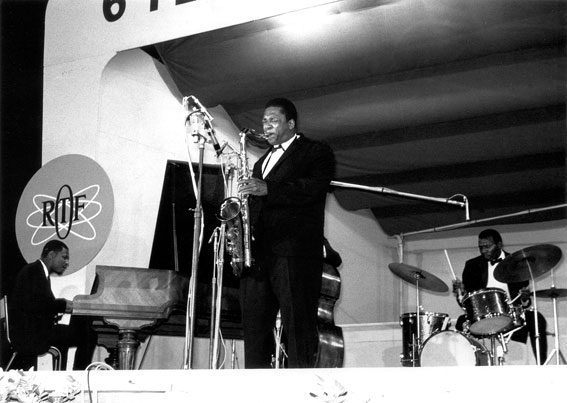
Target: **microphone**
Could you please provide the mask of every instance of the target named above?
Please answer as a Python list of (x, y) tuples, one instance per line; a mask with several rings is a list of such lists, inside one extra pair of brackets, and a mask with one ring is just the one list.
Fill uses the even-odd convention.
[(197, 110), (201, 112), (206, 116), (208, 120), (212, 121), (214, 119), (213, 118), (207, 110), (200, 102), (196, 97), (191, 95), (187, 97), (188, 103), (192, 106), (194, 110)]
[(212, 127), (208, 121), (205, 121), (205, 127), (210, 136), (213, 147), (215, 151), (218, 158), (221, 154), (225, 146), (221, 147), (220, 145)]
[(467, 197), (463, 195), (465, 205), (465, 209), (466, 221), (469, 221), (470, 219), (469, 207), (469, 203)]
[(210, 137), (212, 144), (218, 158), (222, 153), (225, 146), (221, 147), (210, 122), (214, 119), (212, 116), (196, 97), (192, 95), (184, 98), (188, 106), (192, 108), (195, 111), (201, 112), (205, 117), (204, 122), (204, 126), (208, 133)]

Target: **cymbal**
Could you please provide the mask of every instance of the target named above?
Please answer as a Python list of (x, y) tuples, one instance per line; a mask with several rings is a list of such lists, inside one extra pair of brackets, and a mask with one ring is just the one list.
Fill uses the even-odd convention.
[(441, 279), (426, 271), (403, 263), (390, 263), (388, 266), (392, 272), (404, 280), (416, 286), (418, 279), (419, 281), (419, 287), (432, 291), (439, 292), (445, 292), (449, 290), (448, 286)]
[(536, 297), (543, 298), (557, 298), (566, 297), (567, 295), (567, 289), (563, 288), (559, 288), (551, 287), (552, 288), (541, 290), (539, 290), (535, 292)]
[(530, 280), (530, 269), (534, 278), (535, 278), (545, 273), (553, 268), (561, 259), (562, 253), (560, 248), (554, 245), (548, 244), (541, 244), (522, 249), (508, 256), (496, 266), (494, 273), (496, 280), (506, 283), (512, 283)]

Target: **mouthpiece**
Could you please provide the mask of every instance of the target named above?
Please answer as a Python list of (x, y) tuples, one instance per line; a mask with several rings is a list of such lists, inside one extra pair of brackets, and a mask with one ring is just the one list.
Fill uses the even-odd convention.
[(263, 139), (267, 139), (268, 137), (269, 136), (264, 133), (257, 133), (254, 129), (248, 128), (243, 128), (241, 129), (241, 133), (242, 133), (253, 136), (259, 138)]

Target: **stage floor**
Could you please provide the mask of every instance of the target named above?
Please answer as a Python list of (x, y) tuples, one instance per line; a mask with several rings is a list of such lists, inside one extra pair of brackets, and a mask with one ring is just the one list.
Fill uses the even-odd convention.
[(75, 398), (76, 402), (95, 402), (104, 403), (127, 402), (147, 403), (166, 402), (206, 402), (255, 403), (278, 402), (309, 403), (326, 402), (333, 403), (406, 402), (428, 400), (438, 402), (477, 402), (488, 398), (492, 402), (503, 401), (554, 401), (566, 394), (567, 366), (503, 366), (496, 367), (379, 368), (310, 369), (300, 370), (281, 369), (277, 370), (153, 370), (127, 371), (93, 370), (86, 372), (55, 372), (41, 371), (34, 374), (36, 382), (48, 391), (61, 388), (70, 374), (80, 385), (81, 393)]

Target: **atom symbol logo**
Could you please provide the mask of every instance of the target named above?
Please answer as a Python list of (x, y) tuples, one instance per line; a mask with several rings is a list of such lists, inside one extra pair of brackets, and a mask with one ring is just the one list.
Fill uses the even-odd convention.
[[(102, 204), (95, 200), (100, 192), (100, 185), (92, 185), (74, 193), (68, 185), (63, 185), (55, 197), (45, 194), (38, 194), (33, 197), (33, 204), (35, 208), (26, 218), (26, 224), (34, 230), (31, 240), (33, 246), (39, 245), (58, 235), (62, 240), (72, 234), (81, 239), (90, 241), (95, 239), (97, 235), (96, 229), (91, 222), (102, 212)], [(66, 197), (62, 197), (62, 192), (66, 190), (70, 194)], [(61, 232), (65, 232), (66, 236), (61, 236)]]

